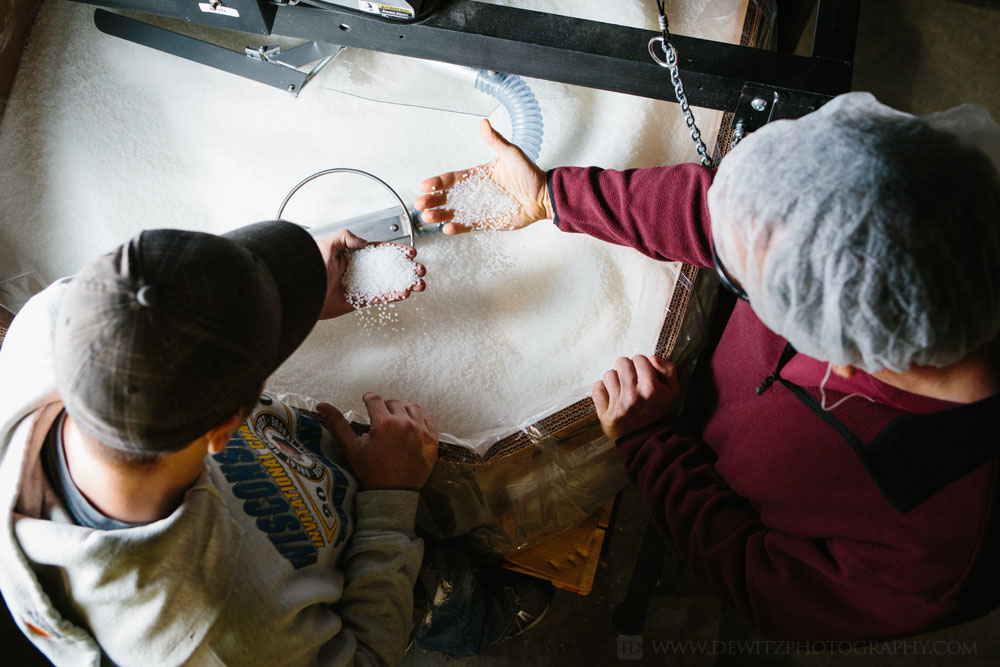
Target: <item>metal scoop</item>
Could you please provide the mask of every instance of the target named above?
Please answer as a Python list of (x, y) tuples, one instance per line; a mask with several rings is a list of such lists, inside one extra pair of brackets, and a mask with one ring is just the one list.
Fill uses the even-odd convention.
[(306, 184), (319, 177), (335, 173), (351, 173), (364, 176), (378, 183), (394, 196), (399, 205), (363, 214), (350, 218), (306, 228), (314, 238), (319, 238), (341, 229), (347, 229), (370, 242), (393, 242), (414, 245), (415, 235), (421, 236), (425, 234), (440, 231), (440, 225), (427, 228), (413, 221), (419, 219), (415, 212), (411, 212), (396, 191), (381, 179), (368, 172), (351, 168), (331, 168), (313, 174), (302, 180), (286, 195), (277, 212), (276, 219), (281, 219), (284, 209), (293, 195)]

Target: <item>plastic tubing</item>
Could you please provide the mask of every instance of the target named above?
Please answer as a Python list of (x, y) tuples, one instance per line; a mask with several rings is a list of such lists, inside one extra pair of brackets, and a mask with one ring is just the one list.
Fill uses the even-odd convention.
[(535, 96), (527, 84), (519, 76), (479, 69), (474, 84), (477, 89), (498, 99), (505, 107), (510, 115), (512, 126), (511, 142), (520, 147), (532, 161), (538, 161), (543, 137), (543, 123), (540, 107)]
[[(425, 64), (463, 78), (470, 77), (475, 88), (494, 97), (504, 105), (511, 119), (512, 129), (511, 142), (520, 147), (531, 160), (538, 161), (543, 137), (543, 124), (541, 110), (536, 97), (520, 76), (482, 69), (477, 70), (458, 65), (428, 60)], [(414, 222), (414, 230), (417, 236), (421, 237), (440, 232), (444, 225), (424, 223), (416, 211), (411, 211), (411, 218)]]

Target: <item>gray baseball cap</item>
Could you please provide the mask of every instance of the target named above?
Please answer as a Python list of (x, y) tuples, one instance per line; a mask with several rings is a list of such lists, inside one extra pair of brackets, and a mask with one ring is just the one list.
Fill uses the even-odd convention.
[(67, 411), (82, 429), (108, 446), (124, 450), (170, 452), (184, 447), (252, 402), (264, 381), (306, 337), (321, 313), (326, 291), (326, 271), (316, 243), (304, 229), (291, 223), (276, 221), (253, 224), (220, 236), (202, 232), (162, 229), (142, 232), (116, 250), (93, 261), (70, 281), (58, 312), (53, 341), (57, 388)]

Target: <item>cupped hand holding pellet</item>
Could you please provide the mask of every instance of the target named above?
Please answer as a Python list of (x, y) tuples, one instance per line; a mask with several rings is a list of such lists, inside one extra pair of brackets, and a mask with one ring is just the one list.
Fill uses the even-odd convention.
[[(494, 130), (486, 118), (480, 123), (480, 132), (483, 139), (499, 156), (493, 162), (463, 171), (449, 172), (426, 179), (419, 184), (424, 193), (414, 201), (424, 223), (446, 223), (443, 228), (445, 234), (457, 234), (478, 229), (519, 229), (539, 220), (552, 218), (554, 214), (549, 200), (545, 173), (526, 156), (523, 151)], [(456, 203), (454, 195), (449, 202), (449, 195), (456, 185), (471, 184), (487, 179), (509, 196), (514, 204), (509, 211), (504, 211), (498, 193), (484, 193), (482, 187), (478, 187), (471, 206), (448, 207)], [(492, 213), (486, 210), (486, 220), (475, 220), (476, 205), (487, 200), (489, 208), (498, 209)]]
[(675, 364), (653, 356), (637, 355), (631, 358), (622, 357), (616, 360), (614, 368), (606, 372), (601, 380), (594, 383), (592, 390), (592, 397), (603, 432), (608, 438), (615, 440), (646, 427), (664, 417), (680, 391)]
[(426, 272), (424, 266), (413, 261), (416, 250), (411, 246), (392, 243), (376, 243), (353, 252), (348, 257), (347, 267), (341, 281), (346, 300), (350, 306), (359, 309), (378, 304), (384, 304), (407, 298), (411, 291), (422, 291), (426, 285), (421, 278)]
[[(422, 291), (426, 287), (422, 277), (427, 272), (423, 265), (412, 261), (416, 254), (416, 249), (408, 245), (384, 243), (380, 244), (371, 244), (347, 230), (341, 230), (316, 241), (327, 270), (327, 291), (323, 309), (319, 319), (328, 319), (349, 313), (358, 307), (373, 302), (386, 303), (407, 298), (411, 291), (416, 292)], [(396, 249), (408, 262), (414, 278), (405, 286), (399, 285), (400, 289), (391, 289), (379, 294), (374, 295), (363, 304), (357, 297), (352, 299), (345, 287), (345, 275), (348, 271), (351, 252), (380, 246), (390, 246)]]
[(366, 490), (419, 490), (428, 479), (438, 457), (438, 431), (434, 421), (424, 417), (419, 406), (412, 403), (405, 405), (397, 400), (384, 400), (377, 394), (370, 392), (363, 397), (369, 416), (371, 428), (368, 434), (358, 437), (340, 411), (330, 404), (320, 403), (316, 409), (331, 428), (355, 474)]

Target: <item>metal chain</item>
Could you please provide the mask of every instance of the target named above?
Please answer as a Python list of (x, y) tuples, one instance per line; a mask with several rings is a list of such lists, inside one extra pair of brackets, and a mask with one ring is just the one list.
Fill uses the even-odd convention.
[(729, 151), (732, 151), (745, 136), (746, 134), (746, 129), (743, 121), (737, 121), (733, 133)]
[[(649, 41), (648, 50), (653, 60), (662, 67), (669, 69), (671, 81), (674, 87), (675, 94), (691, 136), (701, 160), (702, 165), (709, 167), (713, 166), (713, 161), (709, 156), (685, 94), (679, 71), (677, 51), (670, 41), (670, 35), (664, 5), (664, 0), (657, 0), (659, 15), (659, 25), (662, 36), (653, 38)], [(658, 41), (664, 57), (663, 61), (659, 58), (654, 47)]]

